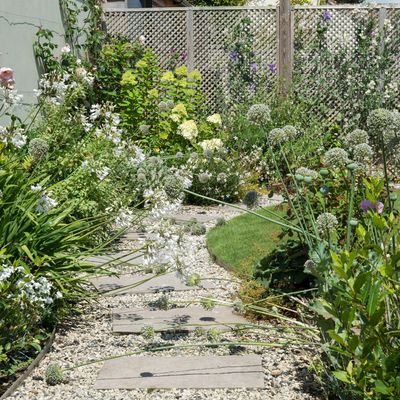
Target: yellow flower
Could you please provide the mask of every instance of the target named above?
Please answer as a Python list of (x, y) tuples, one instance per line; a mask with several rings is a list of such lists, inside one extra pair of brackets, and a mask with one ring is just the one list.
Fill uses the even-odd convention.
[(143, 68), (147, 67), (147, 62), (143, 60), (139, 60), (136, 64), (136, 67), (139, 68)]
[(181, 103), (179, 103), (172, 109), (172, 113), (174, 114), (178, 114), (186, 117), (187, 115), (187, 111), (185, 105)]
[(165, 72), (162, 76), (161, 79), (162, 82), (173, 82), (175, 79), (174, 74), (170, 71)]
[(175, 69), (175, 73), (179, 76), (186, 76), (188, 72), (187, 67), (184, 65), (182, 65), (180, 66)]
[(196, 81), (197, 80), (201, 80), (202, 78), (201, 74), (199, 70), (196, 69), (192, 71), (188, 74), (188, 78), (192, 78), (191, 79)]
[(155, 98), (159, 96), (159, 93), (157, 89), (152, 89), (148, 91), (148, 95), (151, 97), (155, 97)]
[(121, 85), (133, 85), (137, 83), (135, 74), (133, 70), (127, 70), (122, 76), (121, 81)]

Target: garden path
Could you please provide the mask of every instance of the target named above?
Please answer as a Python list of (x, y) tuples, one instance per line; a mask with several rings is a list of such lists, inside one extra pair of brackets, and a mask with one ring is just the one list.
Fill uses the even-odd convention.
[[(87, 400), (120, 400), (124, 399), (147, 400), (193, 399), (234, 400), (276, 399), (295, 400), (320, 399), (318, 386), (307, 371), (313, 351), (305, 346), (301, 348), (254, 346), (244, 347), (239, 342), (248, 341), (268, 344), (285, 342), (291, 336), (278, 326), (262, 330), (263, 323), (255, 322), (255, 329), (239, 332), (228, 330), (221, 333), (217, 341), (225, 345), (209, 347), (198, 347), (197, 343), (206, 342), (213, 338), (206, 335), (200, 338), (197, 331), (183, 332), (169, 331), (156, 332), (153, 338), (142, 335), (114, 333), (119, 330), (115, 315), (122, 309), (124, 313), (134, 310), (150, 310), (164, 300), (162, 294), (149, 291), (140, 293), (132, 292), (110, 296), (100, 296), (97, 302), (79, 306), (78, 312), (58, 334), (51, 351), (40, 365), (11, 398), (31, 400)], [(109, 362), (97, 362), (67, 371), (65, 383), (55, 386), (48, 386), (43, 379), (47, 366), (56, 361), (65, 369), (113, 355), (123, 355), (140, 351), (133, 364), (139, 374), (149, 368), (156, 368), (162, 373), (167, 372), (160, 361), (172, 357), (185, 357), (189, 365), (178, 361), (174, 364), (180, 372), (194, 364), (215, 373), (224, 365), (231, 369), (227, 371), (235, 376), (233, 359), (238, 360), (241, 369), (250, 367), (252, 381), (246, 381), (245, 374), (235, 375), (241, 377), (234, 385), (210, 375), (195, 375), (194, 381), (186, 380), (186, 387), (181, 380), (175, 381), (173, 389), (149, 389), (138, 380), (130, 389), (120, 389), (98, 390), (99, 384), (98, 377), (118, 378), (120, 373), (116, 377), (108, 368), (115, 362), (122, 372), (133, 359), (119, 358)], [(193, 254), (187, 254), (188, 260), (195, 260), (191, 269), (214, 285), (200, 288), (189, 287), (184, 290), (167, 293), (169, 303), (178, 308), (175, 317), (183, 310), (178, 307), (187, 307), (197, 311), (193, 313), (193, 319), (209, 316), (210, 311), (199, 311), (199, 298), (210, 296), (231, 305), (240, 286), (229, 272), (212, 262), (207, 250), (204, 236), (194, 236), (187, 234), (184, 240), (190, 243)], [(195, 210), (209, 216), (230, 218), (237, 215), (237, 211), (223, 207), (209, 207), (197, 208), (184, 208), (183, 220)], [(121, 245), (121, 250), (137, 247), (137, 240), (142, 234), (128, 233)], [(224, 311), (232, 314), (218, 315), (222, 324), (224, 319), (241, 318), (224, 306)], [(171, 310), (165, 313), (162, 322), (168, 325), (174, 314)], [(208, 229), (215, 224), (215, 217), (205, 222)], [(151, 350), (162, 346), (171, 346), (160, 353)], [(134, 267), (138, 272), (144, 268), (140, 263), (135, 267), (129, 266), (131, 272)], [(158, 311), (142, 312), (142, 318), (149, 318), (149, 313)], [(165, 386), (165, 381), (159, 385), (153, 383), (153, 388)], [(213, 311), (213, 317), (220, 312), (218, 308)], [(159, 327), (153, 317), (153, 323), (158, 331)], [(124, 265), (121, 272), (128, 272)], [(211, 390), (208, 386), (220, 386)], [(138, 330), (131, 325), (130, 330)]]

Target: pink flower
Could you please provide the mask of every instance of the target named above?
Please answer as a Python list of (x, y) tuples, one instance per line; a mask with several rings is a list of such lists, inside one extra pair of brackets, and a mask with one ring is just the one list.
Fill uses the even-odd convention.
[(61, 48), (61, 53), (66, 54), (70, 53), (71, 51), (71, 49), (69, 45), (70, 44), (66, 44), (65, 46)]
[(11, 68), (7, 67), (4, 67), (0, 68), (0, 85), (9, 88), (14, 84), (13, 71)]
[(379, 214), (382, 214), (384, 208), (384, 204), (381, 202), (377, 202), (375, 205), (376, 212)]
[(1, 69), (0, 67), (0, 79), (3, 80), (7, 81), (11, 79), (13, 79), (13, 70), (10, 68), (6, 67), (2, 67)]
[(140, 35), (138, 39), (141, 45), (144, 45), (146, 41), (146, 39), (144, 35)]

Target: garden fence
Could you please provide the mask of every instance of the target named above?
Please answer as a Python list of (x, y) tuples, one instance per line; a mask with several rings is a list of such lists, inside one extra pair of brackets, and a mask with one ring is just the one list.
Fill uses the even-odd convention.
[[(391, 51), (398, 56), (397, 61), (390, 69), (394, 81), (400, 80), (400, 42), (398, 25), (400, 21), (400, 6), (386, 7), (338, 6), (324, 6), (320, 7), (298, 6), (285, 10), (279, 7), (235, 7), (167, 8), (155, 9), (130, 9), (106, 10), (105, 17), (107, 31), (112, 35), (120, 34), (135, 40), (141, 35), (146, 36), (146, 44), (154, 49), (162, 65), (166, 66), (173, 51), (185, 57), (187, 68), (198, 68), (203, 76), (205, 93), (211, 103), (215, 102), (219, 89), (226, 87), (228, 57), (225, 44), (236, 24), (246, 16), (252, 20), (251, 28), (254, 38), (254, 50), (264, 66), (275, 63), (281, 77), (290, 80), (293, 68), (297, 70), (293, 63), (293, 54), (296, 50), (296, 38), (301, 34), (304, 46), (304, 39), (310, 43), (316, 38), (318, 22), (326, 11), (331, 15), (327, 36), (328, 40), (327, 45), (332, 49), (337, 49), (345, 43), (354, 45), (355, 29), (354, 19), (367, 13), (375, 19), (382, 30), (386, 19), (395, 27), (392, 32)], [(302, 65), (302, 71), (307, 70), (307, 66)]]

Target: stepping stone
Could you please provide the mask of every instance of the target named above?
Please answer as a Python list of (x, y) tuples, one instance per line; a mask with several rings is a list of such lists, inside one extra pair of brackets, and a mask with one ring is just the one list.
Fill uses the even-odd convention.
[(121, 264), (130, 265), (143, 265), (144, 261), (144, 257), (142, 253), (137, 252), (133, 253), (130, 251), (123, 251), (116, 253), (111, 253), (99, 255), (92, 256), (86, 259), (86, 261), (90, 262), (97, 265), (123, 265)]
[(100, 293), (120, 289), (116, 294), (120, 294), (155, 293), (159, 293), (175, 291), (180, 291), (200, 289), (210, 289), (215, 287), (209, 281), (201, 282), (200, 286), (189, 286), (174, 272), (163, 274), (155, 277), (154, 274), (132, 275), (123, 275), (119, 277), (105, 276), (91, 279), (92, 283)]
[(174, 215), (172, 214), (167, 216), (167, 218), (174, 219), (178, 223), (185, 223), (190, 222), (195, 220), (199, 223), (206, 223), (216, 221), (219, 217), (218, 215), (202, 214), (194, 213), (192, 214), (178, 214)]
[(94, 386), (95, 389), (126, 389), (149, 388), (161, 389), (210, 388), (264, 388), (264, 379), (261, 359), (260, 355), (245, 355), (243, 356), (202, 356), (180, 357), (123, 357), (112, 360), (107, 360), (100, 371)]
[(155, 331), (194, 331), (198, 325), (207, 330), (213, 328), (217, 328), (222, 331), (226, 331), (237, 324), (246, 324), (248, 321), (243, 317), (232, 312), (231, 308), (225, 307), (217, 307), (212, 310), (207, 311), (202, 307), (190, 307), (186, 308), (179, 308), (167, 310), (156, 310), (156, 311), (132, 309), (116, 310), (113, 311), (113, 332), (118, 333), (134, 333), (139, 334), (142, 328), (148, 326), (153, 327)]

